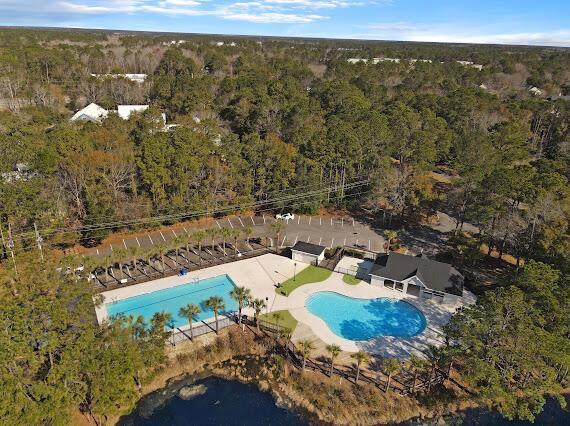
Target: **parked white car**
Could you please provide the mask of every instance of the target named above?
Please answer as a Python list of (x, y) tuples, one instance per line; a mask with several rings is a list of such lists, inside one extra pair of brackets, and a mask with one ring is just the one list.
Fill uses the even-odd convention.
[(284, 213), (282, 214), (278, 214), (276, 215), (276, 219), (287, 220), (291, 220), (295, 218), (294, 214), (290, 213)]

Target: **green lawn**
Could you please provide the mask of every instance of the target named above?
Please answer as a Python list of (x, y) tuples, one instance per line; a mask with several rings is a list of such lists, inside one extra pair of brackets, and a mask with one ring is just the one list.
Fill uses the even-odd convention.
[(282, 311), (277, 311), (267, 314), (263, 314), (259, 316), (260, 319), (274, 324), (278, 324), (276, 320), (273, 316), (275, 314), (280, 314), (281, 318), (278, 323), (280, 327), (288, 328), (292, 333), (296, 327), (298, 322), (291, 314), (288, 310), (280, 310)]
[(356, 285), (360, 283), (362, 281), (357, 278), (351, 275), (346, 274), (343, 276), (343, 280), (346, 284), (351, 285)]
[(320, 282), (325, 280), (331, 276), (332, 271), (314, 266), (311, 265), (306, 268), (297, 274), (295, 278), (291, 278), (286, 281), (282, 284), (280, 288), (276, 288), (276, 293), (287, 296), (295, 289), (301, 286), (306, 284)]

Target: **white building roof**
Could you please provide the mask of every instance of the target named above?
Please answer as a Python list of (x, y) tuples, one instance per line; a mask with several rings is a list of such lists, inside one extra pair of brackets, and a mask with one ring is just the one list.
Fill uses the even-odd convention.
[(108, 111), (98, 105), (94, 103), (91, 103), (82, 109), (77, 112), (72, 116), (71, 121), (94, 121), (99, 122), (108, 115)]
[(132, 113), (136, 113), (143, 112), (149, 108), (149, 105), (119, 105), (118, 104), (117, 109), (118, 114), (122, 119), (127, 120), (129, 119)]
[(93, 77), (101, 79), (108, 78), (124, 78), (128, 80), (142, 84), (146, 80), (147, 76), (147, 74), (137, 73), (130, 73), (126, 74), (91, 74)]

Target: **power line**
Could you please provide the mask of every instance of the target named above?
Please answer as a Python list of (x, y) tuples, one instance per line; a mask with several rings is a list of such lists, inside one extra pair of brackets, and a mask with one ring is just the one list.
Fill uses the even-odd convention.
[[(334, 197), (331, 197), (331, 200), (340, 199), (346, 199), (356, 197), (366, 193), (368, 191), (361, 191), (350, 194), (346, 195), (338, 195)], [(29, 252), (34, 250), (35, 248), (33, 245), (28, 247), (23, 247), (17, 250), (14, 250), (15, 253), (18, 254)], [(296, 204), (302, 205), (307, 204), (313, 202), (313, 200), (301, 200)], [(43, 244), (43, 248), (52, 248), (56, 247), (56, 244), (52, 243)], [(90, 237), (82, 237), (76, 241), (83, 241), (90, 240)], [(260, 211), (267, 211), (272, 209), (266, 209)], [(69, 232), (75, 232), (74, 230)]]
[[(102, 223), (77, 227), (60, 228), (52, 230), (45, 230), (43, 235), (50, 236), (64, 233), (93, 231), (144, 224), (152, 222), (163, 222), (171, 220), (179, 220), (210, 214), (226, 213), (245, 208), (255, 208), (285, 202), (295, 201), (301, 198), (306, 198), (315, 196), (330, 192), (339, 190), (339, 186), (329, 186), (315, 190), (306, 192), (300, 195), (295, 193), (271, 199), (263, 200), (237, 205), (226, 206), (212, 211), (207, 210), (178, 213), (174, 214), (141, 218), (121, 221)], [(369, 179), (346, 183), (343, 187), (345, 191), (369, 184)], [(20, 233), (17, 238), (21, 241), (33, 238), (37, 238), (35, 231), (27, 233)]]

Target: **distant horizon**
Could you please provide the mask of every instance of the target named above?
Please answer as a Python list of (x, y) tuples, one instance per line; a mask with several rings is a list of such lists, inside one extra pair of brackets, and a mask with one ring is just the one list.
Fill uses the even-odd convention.
[(134, 30), (118, 28), (78, 27), (36, 26), (32, 26), (24, 25), (20, 26), (10, 25), (0, 25), (0, 30), (20, 30), (24, 29), (37, 30), (72, 31), (97, 31), (113, 33), (133, 33), (163, 35), (167, 35), (223, 37), (250, 38), (280, 39), (287, 40), (306, 40), (359, 42), (398, 43), (421, 44), (446, 45), (479, 46), (489, 46), (523, 48), (547, 48), (567, 50), (570, 46), (530, 44), (485, 43), (467, 42), (416, 40), (380, 39), (349, 38), (305, 36), (290, 36), (258, 34), (220, 33), (196, 32), (173, 31), (159, 30)]
[(480, 0), (473, 2), (450, 0), (307, 0), (28, 0), (1, 0), (0, 5), (0, 25), (14, 27), (89, 29), (228, 35), (346, 40), (356, 40), (527, 46), (570, 47), (570, 2), (562, 0), (549, 0), (537, 6), (535, 0)]

